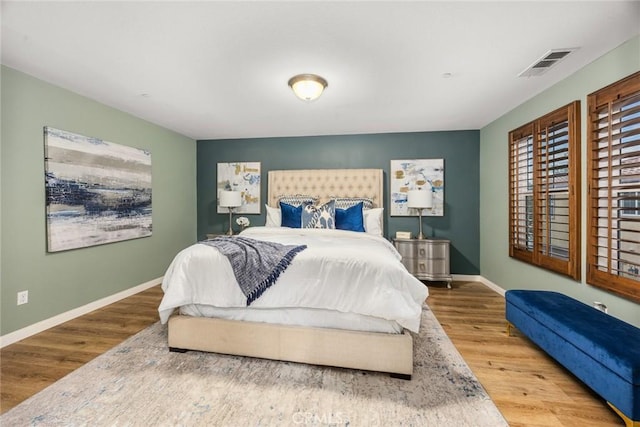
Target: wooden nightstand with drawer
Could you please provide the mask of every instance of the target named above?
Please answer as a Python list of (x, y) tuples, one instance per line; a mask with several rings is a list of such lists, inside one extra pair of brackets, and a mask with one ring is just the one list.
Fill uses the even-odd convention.
[(449, 251), (450, 240), (440, 239), (393, 239), (394, 245), (402, 257), (402, 262), (410, 273), (420, 280), (439, 281), (447, 281), (447, 288), (451, 288), (451, 284), (452, 278), (450, 274)]

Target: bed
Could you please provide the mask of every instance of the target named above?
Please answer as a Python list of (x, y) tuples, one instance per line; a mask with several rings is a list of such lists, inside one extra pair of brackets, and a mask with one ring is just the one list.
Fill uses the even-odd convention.
[[(285, 244), (303, 244), (308, 246), (296, 256), (274, 285), (247, 307), (228, 261), (214, 248), (198, 243), (178, 253), (167, 270), (163, 283), (164, 297), (159, 308), (161, 320), (168, 323), (168, 340), (171, 351), (194, 350), (365, 370), (387, 372), (402, 378), (410, 378), (413, 371), (413, 341), (411, 332), (418, 332), (422, 305), (428, 294), (427, 288), (405, 270), (395, 249), (382, 235), (381, 209), (383, 205), (383, 171), (378, 169), (329, 169), (325, 170), (304, 170), (270, 171), (268, 175), (268, 199), (267, 226), (281, 195), (307, 194), (317, 196), (320, 204), (331, 199), (346, 197), (369, 198), (372, 202), (372, 208), (365, 217), (365, 233), (341, 230), (291, 229), (284, 227), (251, 227), (240, 233), (241, 237)], [(366, 253), (366, 260), (351, 254)]]

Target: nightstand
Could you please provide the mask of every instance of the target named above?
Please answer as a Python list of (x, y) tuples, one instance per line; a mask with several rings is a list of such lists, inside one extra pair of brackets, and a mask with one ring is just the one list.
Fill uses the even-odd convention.
[(393, 239), (394, 245), (402, 257), (402, 262), (410, 273), (420, 280), (439, 281), (447, 281), (447, 288), (451, 288), (451, 284), (452, 278), (450, 274), (449, 255), (449, 249), (450, 241), (443, 239)]

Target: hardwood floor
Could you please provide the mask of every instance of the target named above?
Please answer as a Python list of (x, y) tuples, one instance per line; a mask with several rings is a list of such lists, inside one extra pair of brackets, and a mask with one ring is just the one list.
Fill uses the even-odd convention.
[(157, 309), (163, 294), (159, 285), (97, 310), (0, 349), (0, 413), (3, 413), (121, 342), (159, 320)]
[(509, 337), (506, 333), (506, 326), (503, 297), (479, 283), (455, 282), (452, 288), (429, 286), (430, 295), (427, 301), (437, 318), (456, 347), (504, 416), (512, 427), (563, 426), (595, 427), (624, 426), (623, 422), (607, 404), (574, 376), (516, 330)]
[[(429, 305), (451, 339), (511, 426), (570, 426), (593, 427), (624, 426), (623, 422), (600, 398), (528, 340), (517, 333), (510, 337), (506, 335), (506, 323), (504, 319), (504, 298), (479, 283), (454, 282), (452, 289), (430, 284)], [(143, 292), (6, 347), (0, 350), (0, 413), (4, 412), (136, 333), (158, 320), (157, 308), (163, 293), (157, 286)]]

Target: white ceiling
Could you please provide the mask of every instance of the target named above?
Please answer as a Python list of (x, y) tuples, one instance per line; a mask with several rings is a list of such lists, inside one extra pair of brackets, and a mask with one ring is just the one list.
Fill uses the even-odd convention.
[[(640, 33), (640, 1), (496, 2), (474, 1), (372, 2), (362, 1), (218, 2), (214, 1), (46, 2), (2, 1), (2, 60), (3, 64), (195, 139), (205, 139), (479, 129), (629, 39)], [(306, 72), (319, 74), (328, 80), (329, 87), (317, 102), (306, 103), (296, 98), (286, 84), (290, 76)], [(580, 48), (540, 77), (521, 78), (516, 76), (552, 48)]]

